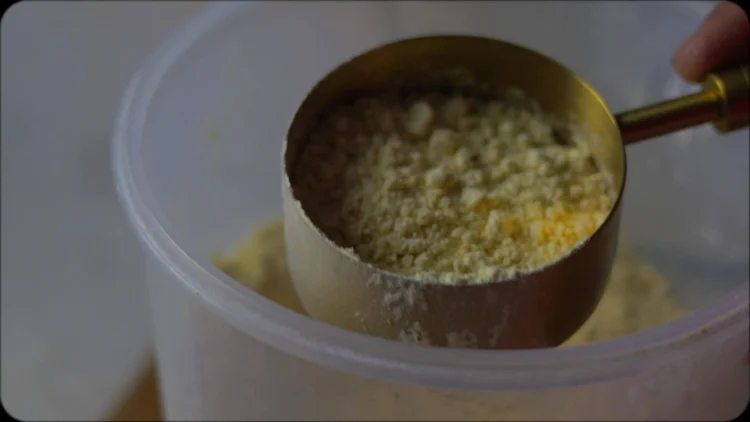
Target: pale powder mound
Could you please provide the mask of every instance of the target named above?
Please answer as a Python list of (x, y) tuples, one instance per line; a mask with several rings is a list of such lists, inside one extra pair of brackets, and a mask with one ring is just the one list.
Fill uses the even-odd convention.
[(215, 255), (212, 259), (213, 264), (227, 275), (240, 283), (280, 305), (300, 313), (305, 313), (287, 270), (286, 255), (283, 230), (283, 221), (279, 219), (269, 221), (256, 229), (250, 236), (228, 255)]
[(595, 312), (589, 319), (564, 345), (582, 344), (615, 338), (666, 323), (685, 315), (686, 311), (679, 303), (672, 293), (669, 283), (652, 267), (641, 260), (626, 244), (620, 243), (607, 288)]
[(516, 92), (503, 100), (488, 101), (470, 97), (427, 94), (406, 98), (386, 96), (364, 98), (335, 110), (315, 129), (292, 174), (295, 195), (314, 224), (341, 247), (352, 249), (363, 260), (382, 269), (420, 279), (451, 283), (496, 281), (545, 266), (563, 257), (601, 225), (617, 197), (608, 175), (598, 169), (585, 139), (570, 125), (562, 126), (541, 113), (540, 109)]
[[(624, 245), (620, 245), (618, 250), (610, 282), (598, 307), (592, 316), (577, 333), (562, 346), (588, 343), (610, 339), (657, 326), (680, 317), (685, 311), (671, 294), (668, 282)], [(215, 265), (235, 280), (277, 303), (300, 313), (304, 312), (287, 271), (283, 233), (283, 223), (280, 219), (269, 222), (258, 229), (236, 250), (227, 256), (218, 256), (214, 258)]]

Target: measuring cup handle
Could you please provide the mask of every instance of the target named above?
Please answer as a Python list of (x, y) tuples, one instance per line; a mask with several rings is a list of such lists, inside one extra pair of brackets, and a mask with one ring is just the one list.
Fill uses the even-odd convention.
[(744, 66), (725, 71), (709, 74), (703, 84), (703, 88), (700, 92), (621, 113), (615, 116), (623, 141), (626, 145), (702, 124), (711, 122), (718, 132), (724, 133), (748, 126), (750, 122), (750, 67)]

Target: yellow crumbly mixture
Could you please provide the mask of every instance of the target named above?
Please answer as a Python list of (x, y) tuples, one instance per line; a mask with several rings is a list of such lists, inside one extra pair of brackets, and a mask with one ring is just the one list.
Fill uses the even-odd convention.
[(380, 268), (424, 280), (437, 280), (447, 283), (492, 281), (512, 277), (518, 272), (532, 271), (558, 260), (593, 233), (604, 222), (617, 196), (608, 174), (599, 170), (585, 141), (573, 127), (558, 125), (517, 92), (502, 100), (487, 101), (472, 97), (429, 94), (411, 97), (383, 96), (362, 98), (351, 104), (337, 108), (320, 123), (300, 157), (292, 178), (295, 194), (313, 223), (338, 245), (354, 251), (361, 259)]
[[(618, 250), (609, 284), (599, 305), (592, 316), (563, 346), (582, 344), (606, 340), (654, 327), (682, 316), (686, 312), (671, 294), (667, 281), (622, 244)], [(283, 223), (281, 219), (271, 221), (257, 229), (242, 245), (229, 255), (215, 257), (214, 262), (216, 266), (238, 282), (279, 304), (300, 313), (305, 313), (287, 270), (283, 233)]]
[(229, 255), (218, 254), (211, 259), (214, 265), (230, 277), (247, 287), (264, 296), (280, 305), (300, 313), (305, 313), (288, 272), (286, 258), (282, 219), (274, 219), (259, 227)]

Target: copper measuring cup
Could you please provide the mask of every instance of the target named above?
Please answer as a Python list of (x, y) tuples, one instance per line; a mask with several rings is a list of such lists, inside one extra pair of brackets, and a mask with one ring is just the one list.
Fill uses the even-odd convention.
[[(340, 327), (389, 339), (399, 339), (434, 345), (480, 348), (533, 348), (557, 346), (574, 333), (591, 315), (605, 288), (617, 247), (622, 195), (626, 176), (625, 145), (709, 122), (721, 133), (747, 126), (749, 117), (750, 71), (747, 66), (707, 76), (701, 92), (613, 115), (598, 94), (584, 81), (559, 63), (526, 48), (476, 36), (424, 36), (395, 42), (368, 51), (335, 68), (312, 89), (296, 112), (286, 137), (283, 154), (284, 179), (282, 188), (289, 271), (302, 302), (311, 317)], [(547, 114), (566, 119), (572, 116), (597, 139), (591, 146), (599, 165), (610, 172), (619, 196), (604, 223), (582, 246), (550, 265), (510, 280), (480, 284), (448, 285), (419, 281), (373, 267), (333, 243), (312, 223), (294, 194), (293, 168), (300, 151), (322, 113), (347, 97), (396, 87), (416, 88), (449, 86), (489, 92), (518, 87), (537, 102)]]

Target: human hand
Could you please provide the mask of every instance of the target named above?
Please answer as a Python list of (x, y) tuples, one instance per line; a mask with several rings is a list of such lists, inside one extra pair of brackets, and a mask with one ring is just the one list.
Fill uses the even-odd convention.
[(739, 5), (729, 1), (721, 1), (706, 18), (700, 26), (683, 44), (672, 56), (672, 65), (680, 76), (688, 82), (701, 82), (707, 73), (734, 64), (739, 64), (747, 61), (750, 48), (750, 22), (747, 15)]

